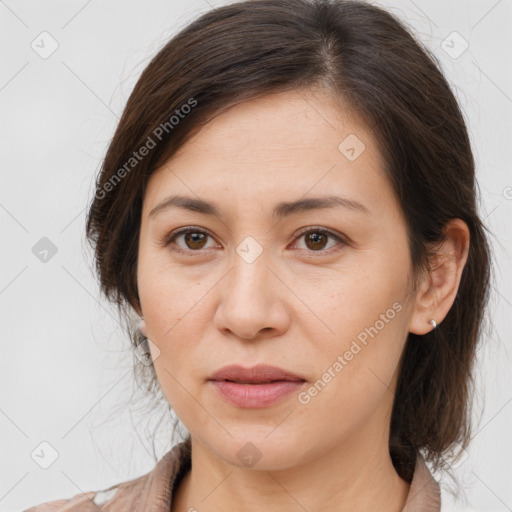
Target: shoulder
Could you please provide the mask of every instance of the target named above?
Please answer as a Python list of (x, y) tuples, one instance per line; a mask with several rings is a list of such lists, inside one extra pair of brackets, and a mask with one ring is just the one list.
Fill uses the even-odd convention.
[(147, 510), (168, 510), (170, 505), (172, 484), (190, 467), (190, 453), (186, 443), (178, 443), (160, 459), (152, 470), (137, 478), (123, 482), (99, 491), (81, 492), (69, 498), (49, 501), (36, 505), (24, 510), (23, 512), (95, 512), (101, 511), (110, 512), (137, 512)]
[(106, 489), (76, 494), (69, 498), (49, 501), (33, 506), (23, 511), (24, 512), (98, 512), (98, 510), (105, 511), (129, 511), (136, 502), (137, 497), (144, 487), (151, 473), (148, 473), (138, 478), (117, 484)]

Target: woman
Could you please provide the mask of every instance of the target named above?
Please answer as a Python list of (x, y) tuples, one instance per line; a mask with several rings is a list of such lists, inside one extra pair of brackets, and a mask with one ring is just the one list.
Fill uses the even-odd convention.
[(127, 315), (134, 310), (142, 321), (134, 337), (134, 350), (148, 349), (150, 382), (157, 382), (170, 406), (191, 434), (175, 446), (147, 474), (97, 493), (93, 491), (33, 507), (29, 512), (54, 510), (193, 511), (235, 510), (440, 511), (439, 485), (425, 463), (430, 462), (435, 470), (448, 466), (453, 447), (469, 443), (471, 374), (489, 287), (489, 250), (484, 227), (477, 213), (474, 161), (462, 113), (434, 57), (387, 11), (364, 2), (337, 0), (259, 0), (234, 3), (207, 12), (171, 39), (144, 70), (130, 97), (105, 158), (87, 220), (87, 234), (94, 247), (103, 292)]

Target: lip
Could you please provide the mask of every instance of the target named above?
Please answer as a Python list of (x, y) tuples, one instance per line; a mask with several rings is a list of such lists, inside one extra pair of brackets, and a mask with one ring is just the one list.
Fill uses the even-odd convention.
[(208, 380), (222, 381), (227, 380), (240, 383), (262, 383), (276, 381), (305, 381), (304, 378), (289, 371), (270, 365), (261, 364), (248, 368), (238, 365), (232, 365), (226, 366), (213, 373)]
[(305, 379), (293, 373), (274, 366), (262, 365), (247, 368), (237, 365), (231, 365), (222, 368), (214, 373), (208, 380), (223, 399), (232, 405), (244, 408), (258, 408), (267, 407), (283, 399), (304, 385)]

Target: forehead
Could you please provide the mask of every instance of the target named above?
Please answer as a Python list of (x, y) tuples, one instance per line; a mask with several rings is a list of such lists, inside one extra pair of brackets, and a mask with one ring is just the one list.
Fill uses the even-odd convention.
[(272, 94), (236, 104), (214, 118), (189, 140), (173, 157), (174, 161), (178, 160), (182, 153), (188, 153), (193, 150), (207, 151), (209, 155), (242, 162), (251, 156), (259, 161), (274, 161), (275, 155), (285, 159), (287, 153), (292, 158), (303, 153), (309, 153), (316, 148), (327, 156), (338, 155), (339, 145), (348, 135), (352, 134), (364, 142), (368, 151), (375, 152), (373, 137), (364, 124), (355, 115), (334, 100), (327, 91), (320, 89), (309, 90), (296, 90)]
[(222, 193), (235, 204), (248, 207), (253, 197), (261, 207), (261, 197), (287, 199), (295, 199), (307, 195), (309, 191), (315, 194), (336, 192), (360, 202), (382, 201), (386, 191), (392, 194), (383, 171), (384, 163), (371, 133), (357, 118), (341, 108), (328, 93), (320, 90), (298, 90), (270, 95), (237, 104), (215, 117), (199, 131), (149, 179), (144, 201), (145, 216), (160, 201), (170, 194), (179, 193), (215, 200), (215, 195)]

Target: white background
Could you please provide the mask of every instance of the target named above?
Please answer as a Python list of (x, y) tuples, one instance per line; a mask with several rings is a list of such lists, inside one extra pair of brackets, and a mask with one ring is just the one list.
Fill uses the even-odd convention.
[[(49, 500), (69, 497), (82, 491), (99, 490), (149, 471), (155, 465), (140, 422), (148, 416), (130, 406), (132, 356), (113, 309), (101, 299), (84, 239), (85, 210), (92, 196), (94, 180), (108, 143), (134, 83), (151, 58), (175, 32), (198, 15), (224, 2), (190, 1), (76, 0), (36, 2), (8, 0), (0, 2), (0, 63), (1, 153), (0, 222), (2, 238), (0, 284), (1, 332), (0, 387), (0, 511), (14, 511)], [(511, 252), (512, 176), (511, 170), (512, 126), (512, 0), (405, 0), (374, 3), (384, 6), (412, 25), (423, 42), (435, 52), (465, 112), (475, 153), (482, 199), (481, 214), (494, 234), (496, 274), (488, 320), (492, 328), (478, 353), (475, 437), (465, 459), (455, 471), (465, 495), (456, 502), (447, 492), (445, 478), (441, 475), (443, 511), (457, 510), (490, 512), (512, 510), (512, 374), (510, 333), (512, 326)], [(46, 470), (32, 461), (31, 453), (45, 440), (58, 451), (58, 459)], [(30, 46), (42, 31), (48, 31), (60, 46), (48, 59), (42, 59)], [(467, 50), (455, 60), (441, 46), (443, 40), (455, 30), (470, 44)], [(32, 248), (42, 237), (48, 237), (59, 251), (45, 264), (32, 253)], [(170, 448), (165, 433), (158, 449), (158, 458)]]

